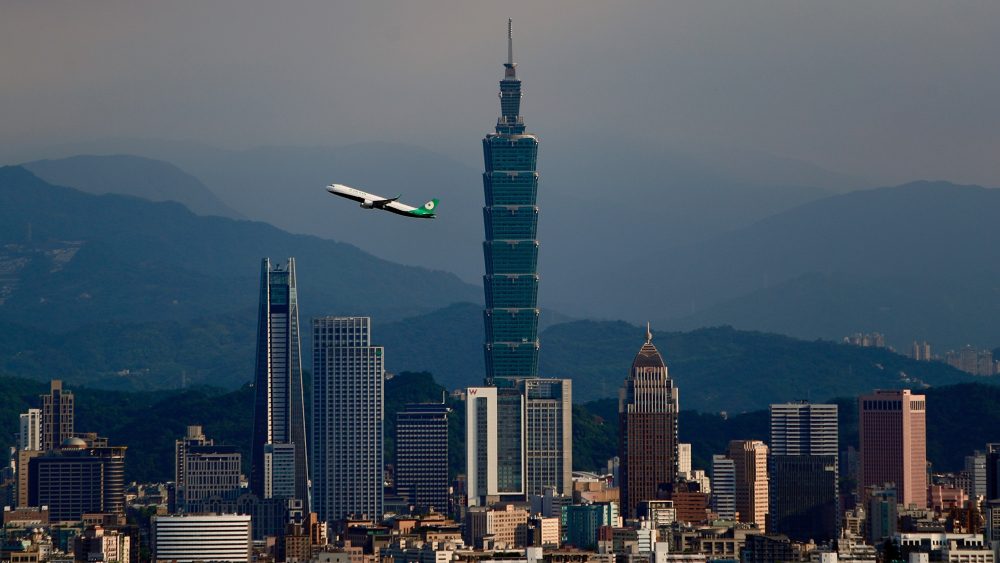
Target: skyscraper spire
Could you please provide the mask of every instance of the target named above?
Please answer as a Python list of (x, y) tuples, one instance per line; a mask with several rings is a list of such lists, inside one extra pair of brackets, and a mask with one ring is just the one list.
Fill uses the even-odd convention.
[(651, 325), (649, 321), (647, 321), (646, 343), (651, 345), (652, 341)]
[(510, 67), (514, 66), (512, 51), (512, 19), (508, 18), (508, 58), (506, 66)]
[(512, 21), (509, 17), (508, 22), (508, 56), (507, 61), (504, 65), (505, 69), (504, 74), (504, 80), (510, 81), (517, 80), (516, 75), (516, 64), (513, 60), (512, 37)]

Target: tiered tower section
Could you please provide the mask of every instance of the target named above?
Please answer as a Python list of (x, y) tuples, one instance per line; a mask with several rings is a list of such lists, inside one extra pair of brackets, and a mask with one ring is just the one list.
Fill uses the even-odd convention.
[(484, 313), (486, 338), (485, 349), (487, 381), (502, 377), (537, 377), (538, 352), (537, 259), (539, 243), (537, 239), (537, 223), (538, 209), (536, 202), (538, 175), (536, 171), (538, 140), (536, 136), (525, 133), (525, 125), (520, 113), (521, 89), (512, 55), (511, 24), (508, 20), (508, 58), (500, 85), (501, 113), (494, 132), (483, 139), (485, 167), (484, 179), (485, 201), (484, 214), (485, 236), (484, 248), (485, 270), (484, 282), (486, 307)]

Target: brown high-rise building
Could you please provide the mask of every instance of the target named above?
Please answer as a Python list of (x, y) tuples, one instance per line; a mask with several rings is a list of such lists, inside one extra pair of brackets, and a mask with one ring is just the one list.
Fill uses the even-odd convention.
[(868, 487), (894, 483), (900, 504), (907, 506), (914, 504), (921, 508), (927, 507), (926, 428), (926, 401), (924, 395), (914, 395), (908, 390), (878, 390), (858, 398), (860, 446), (859, 490), (863, 491)]
[(619, 431), (618, 450), (620, 461), (620, 491), (624, 517), (635, 517), (638, 502), (658, 499), (658, 491), (665, 491), (674, 481), (677, 473), (678, 451), (677, 419), (678, 413), (678, 391), (668, 374), (667, 366), (652, 341), (652, 336), (647, 326), (647, 339), (634, 359), (630, 373), (619, 392)]
[(41, 395), (43, 405), (42, 414), (42, 451), (57, 450), (66, 439), (74, 436), (74, 398), (72, 393), (62, 389), (62, 380), (52, 380), (50, 384), (50, 394)]
[(741, 522), (755, 523), (762, 532), (766, 531), (765, 521), (769, 506), (769, 493), (767, 468), (768, 446), (759, 440), (735, 440), (730, 442), (728, 456), (734, 463), (735, 477), (735, 508)]

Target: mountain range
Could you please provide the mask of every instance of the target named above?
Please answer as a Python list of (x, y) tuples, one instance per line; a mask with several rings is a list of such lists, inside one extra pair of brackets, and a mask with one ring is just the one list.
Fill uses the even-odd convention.
[[(942, 385), (971, 381), (976, 379), (939, 362), (918, 362), (883, 349), (855, 347), (828, 341), (804, 341), (780, 335), (718, 327), (681, 332), (659, 332), (654, 328), (654, 343), (658, 346), (679, 389), (683, 408), (714, 412), (725, 411), (736, 412), (764, 408), (772, 402), (849, 395), (879, 387)], [(481, 306), (468, 302), (373, 328), (373, 341), (385, 346), (387, 367), (400, 371), (427, 371), (435, 374), (436, 380), (451, 390), (477, 383), (486, 375), (481, 361), (483, 334)], [(616, 396), (645, 334), (645, 329), (620, 321), (581, 320), (554, 324), (541, 331), (540, 374), (551, 377), (566, 377), (574, 380), (574, 401), (583, 402)]]
[[(324, 314), (365, 314), (375, 318), (374, 341), (387, 347), (387, 367), (393, 371), (430, 371), (449, 389), (478, 384), (483, 378), (480, 290), (449, 274), (384, 262), (352, 246), (302, 235), (291, 235), (263, 223), (195, 215), (176, 203), (157, 203), (120, 195), (96, 195), (50, 185), (20, 167), (0, 168), (0, 241), (2, 245), (0, 369), (6, 374), (45, 378), (56, 372), (69, 381), (119, 389), (168, 389), (208, 383), (234, 389), (250, 380), (260, 257), (297, 257), (303, 330), (307, 335), (309, 317)], [(971, 377), (939, 363), (914, 362), (883, 350), (854, 348), (827, 342), (807, 342), (770, 334), (718, 328), (655, 334), (679, 387), (686, 407), (712, 412), (753, 410), (776, 400), (853, 394), (878, 386), (939, 385), (969, 381)], [(571, 321), (545, 310), (540, 361), (542, 375), (574, 378), (578, 402), (614, 396), (645, 333), (624, 321)], [(303, 338), (308, 368), (309, 338)]]
[(158, 203), (116, 195), (93, 195), (47, 183), (20, 167), (0, 167), (0, 308), (4, 322), (60, 331), (102, 322), (139, 322), (192, 319), (256, 307), (261, 258), (268, 257), (280, 262), (294, 255), (299, 273), (303, 319), (322, 314), (368, 314), (386, 318), (398, 318), (436, 308), (456, 300), (478, 300), (481, 291), (449, 273), (391, 263), (372, 256), (351, 245), (304, 235), (292, 235), (264, 223), (196, 215), (178, 203)]
[[(915, 340), (929, 340), (938, 352), (968, 344), (993, 348), (999, 340), (1000, 251), (991, 243), (992, 218), (1000, 214), (1000, 190), (938, 182), (916, 182), (894, 187), (852, 191), (863, 183), (798, 162), (736, 152), (712, 159), (670, 150), (605, 150), (605, 160), (581, 159), (543, 144), (540, 190), (540, 304), (574, 317), (655, 321), (658, 326), (681, 329), (727, 324), (741, 328), (778, 332), (808, 339), (837, 339), (854, 332), (882, 331), (898, 349)], [(27, 165), (74, 187), (148, 197), (150, 177), (164, 178), (155, 197), (177, 200), (196, 210), (207, 192), (241, 216), (262, 220), (294, 233), (305, 233), (346, 242), (391, 261), (454, 272), (462, 279), (479, 286), (482, 267), (479, 163), (461, 161), (412, 145), (375, 143), (328, 147), (261, 147), (232, 151), (185, 142), (122, 141), (92, 147), (94, 152), (131, 150), (147, 158), (82, 156)], [(334, 180), (417, 201), (435, 194), (442, 197), (441, 214), (433, 224), (401, 220), (383, 213), (366, 212), (326, 194), (322, 187)], [(188, 193), (195, 182), (201, 185), (197, 198)], [(117, 159), (125, 159), (118, 172), (111, 172)], [(181, 166), (153, 161), (147, 157), (163, 158)]]
[(924, 338), (940, 347), (957, 347), (967, 343), (990, 347), (1000, 339), (1000, 248), (995, 243), (996, 218), (1000, 213), (1000, 190), (938, 182), (916, 182), (896, 187), (859, 191), (814, 201), (702, 243), (674, 249), (651, 250), (643, 262), (632, 262), (623, 269), (634, 269), (655, 260), (682, 274), (657, 278), (638, 276), (629, 279), (623, 309), (634, 315), (658, 310), (660, 319), (675, 317), (670, 326), (688, 328), (723, 322), (750, 329), (773, 330), (800, 337), (837, 339), (853, 332), (883, 331), (899, 347)]
[[(482, 161), (453, 158), (422, 147), (398, 143), (367, 143), (330, 147), (275, 146), (228, 150), (195, 143), (128, 139), (46, 149), (46, 158), (76, 150), (94, 154), (133, 154), (170, 162), (198, 178), (225, 203), (248, 218), (264, 221), (290, 232), (314, 235), (351, 243), (377, 256), (404, 264), (419, 265), (455, 272), (464, 280), (478, 283), (482, 274)], [(635, 151), (613, 146), (592, 147), (601, 159), (584, 158), (580, 153), (543, 143), (540, 156), (539, 235), (542, 242), (540, 269), (547, 282), (539, 289), (551, 307), (573, 313), (588, 311), (584, 292), (596, 287), (588, 282), (604, 277), (603, 259), (613, 259), (612, 253), (635, 257), (644, 253), (637, 240), (660, 248), (701, 240), (753, 222), (793, 206), (857, 186), (860, 181), (827, 171), (811, 164), (748, 151), (698, 150), (699, 155), (664, 147)], [(388, 197), (403, 195), (403, 201), (420, 203), (435, 196), (441, 198), (439, 217), (433, 226), (360, 211), (349, 203), (332, 199), (322, 188), (335, 181)]]
[(70, 187), (87, 193), (128, 195), (155, 202), (170, 201), (180, 203), (196, 214), (211, 215), (240, 219), (246, 218), (224, 203), (198, 179), (168, 162), (130, 155), (79, 155), (71, 157), (33, 161), (20, 165), (50, 184)]

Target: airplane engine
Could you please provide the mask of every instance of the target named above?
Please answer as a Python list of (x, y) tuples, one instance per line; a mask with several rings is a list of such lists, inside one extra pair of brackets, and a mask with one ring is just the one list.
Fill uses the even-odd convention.
[(372, 209), (374, 204), (373, 205), (373, 201), (369, 200), (364, 200), (360, 205), (360, 207), (367, 209)]

